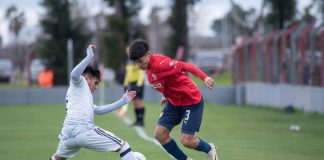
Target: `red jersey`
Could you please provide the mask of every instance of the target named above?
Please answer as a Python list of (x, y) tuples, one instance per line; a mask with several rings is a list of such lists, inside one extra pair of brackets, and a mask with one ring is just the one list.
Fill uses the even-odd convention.
[(151, 54), (150, 62), (148, 68), (146, 72), (149, 82), (155, 89), (163, 94), (165, 98), (167, 98), (170, 103), (175, 106), (186, 106), (199, 103), (201, 99), (201, 92), (190, 78), (184, 71), (187, 71), (197, 76), (202, 80), (208, 77), (198, 68), (189, 63), (173, 60), (166, 56), (158, 54)]

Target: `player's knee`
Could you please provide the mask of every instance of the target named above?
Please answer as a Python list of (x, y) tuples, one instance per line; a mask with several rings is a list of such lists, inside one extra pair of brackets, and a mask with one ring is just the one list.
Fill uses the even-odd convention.
[(154, 134), (155, 139), (159, 141), (160, 142), (165, 140), (166, 138), (167, 140), (167, 134), (163, 132), (156, 130)]
[(161, 133), (157, 132), (154, 133), (154, 138), (159, 141), (162, 139), (163, 135)]
[(182, 145), (188, 148), (189, 148), (191, 143), (189, 142), (191, 141), (185, 138), (180, 137), (182, 138), (180, 140), (182, 144)]
[(193, 141), (193, 139), (191, 137), (187, 136), (181, 136), (180, 140), (183, 146), (187, 147), (188, 148), (194, 148)]

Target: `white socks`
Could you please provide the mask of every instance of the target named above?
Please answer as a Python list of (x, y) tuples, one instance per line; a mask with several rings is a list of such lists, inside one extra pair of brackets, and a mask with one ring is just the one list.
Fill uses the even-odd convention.
[(128, 143), (126, 142), (122, 147), (119, 152), (121, 159), (122, 160), (135, 160), (136, 158), (133, 154), (133, 153)]

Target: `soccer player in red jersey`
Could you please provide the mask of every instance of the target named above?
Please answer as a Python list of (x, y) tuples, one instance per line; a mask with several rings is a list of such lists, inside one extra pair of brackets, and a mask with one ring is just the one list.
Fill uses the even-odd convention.
[(161, 101), (161, 103), (164, 107), (159, 119), (154, 133), (155, 137), (169, 154), (170, 154), (175, 158), (179, 160), (188, 160), (190, 159), (178, 146), (174, 140), (170, 135), (171, 129), (182, 121), (181, 136), (181, 142), (185, 147), (207, 153), (209, 160), (217, 160), (216, 148), (214, 144), (205, 142), (204, 140), (196, 136), (194, 133), (199, 131), (202, 119), (204, 104), (203, 98), (201, 92), (185, 72), (189, 72), (203, 80), (207, 87), (212, 90), (214, 83), (213, 79), (209, 77), (197, 67), (189, 63), (174, 60), (160, 54), (154, 54), (150, 52), (148, 44), (142, 40), (136, 40), (129, 46), (129, 58), (137, 64), (141, 70), (145, 70), (150, 84), (158, 91), (163, 94)]

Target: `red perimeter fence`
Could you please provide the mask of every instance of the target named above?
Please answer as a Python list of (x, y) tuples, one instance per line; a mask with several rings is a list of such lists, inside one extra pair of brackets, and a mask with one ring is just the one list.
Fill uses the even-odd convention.
[(253, 37), (247, 37), (243, 38), (242, 42), (237, 45), (234, 50), (234, 79), (235, 83), (239, 83), (253, 81), (258, 81), (270, 83), (283, 83), (299, 85), (324, 86), (324, 23), (316, 27), (314, 22), (310, 24), (303, 24), (286, 28), (282, 30), (276, 30), (267, 34), (260, 34)]

